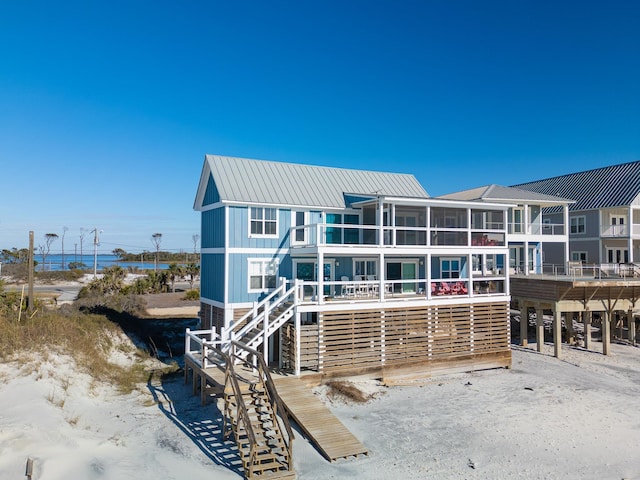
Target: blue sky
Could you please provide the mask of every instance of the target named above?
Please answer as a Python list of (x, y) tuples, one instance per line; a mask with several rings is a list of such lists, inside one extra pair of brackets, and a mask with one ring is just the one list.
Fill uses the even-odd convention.
[(199, 233), (199, 216), (192, 208), (205, 153), (414, 174), (432, 196), (492, 183), (507, 185), (640, 159), (640, 2), (484, 1), (236, 1), (124, 1), (1, 2), (0, 10), (0, 248), (27, 247), (29, 230), (34, 230), (36, 247), (47, 232), (61, 235), (66, 225), (65, 250), (73, 250), (82, 228), (103, 230), (100, 252), (154, 250), (150, 235), (161, 232), (163, 250), (193, 250), (193, 235)]

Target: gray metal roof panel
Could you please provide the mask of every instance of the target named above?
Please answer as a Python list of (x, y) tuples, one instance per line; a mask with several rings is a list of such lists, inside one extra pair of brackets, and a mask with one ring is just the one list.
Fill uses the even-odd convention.
[(507, 187), (494, 184), (444, 195), (437, 198), (464, 200), (470, 201), (474, 200), (493, 201), (505, 201), (510, 203), (519, 202), (538, 202), (541, 204), (552, 204), (556, 205), (561, 204), (574, 203), (569, 199), (521, 189), (512, 187)]
[(640, 193), (640, 161), (609, 166), (516, 185), (515, 187), (526, 190), (574, 199), (576, 203), (570, 206), (570, 210), (575, 211), (625, 206), (629, 206)]
[(345, 206), (344, 192), (354, 193), (429, 198), (428, 194), (413, 175), (315, 166), (212, 155), (207, 155), (205, 159), (209, 166), (222, 200), (250, 203), (328, 207), (341, 208)]

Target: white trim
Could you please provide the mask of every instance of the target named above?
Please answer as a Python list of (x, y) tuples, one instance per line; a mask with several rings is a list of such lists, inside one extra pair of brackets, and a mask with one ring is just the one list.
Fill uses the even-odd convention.
[[(280, 259), (276, 257), (269, 258), (247, 258), (247, 293), (261, 293), (274, 290), (277, 286), (280, 263)], [(261, 270), (262, 286), (261, 288), (251, 288), (251, 264), (262, 264)], [(267, 278), (265, 265), (266, 267), (271, 265), (275, 265), (275, 271), (274, 275), (276, 283), (272, 288), (266, 287), (266, 278)], [(229, 282), (225, 282), (226, 285)]]
[[(586, 234), (587, 229), (586, 222), (586, 215), (574, 215), (569, 218), (569, 230), (568, 234), (571, 235), (582, 235)], [(579, 224), (579, 220), (582, 219), (583, 223), (583, 231), (580, 231), (572, 232), (573, 220), (576, 220), (576, 230), (578, 230)]]
[(229, 244), (229, 207), (225, 206), (224, 209), (224, 216), (225, 222), (224, 231), (224, 246), (223, 250), (224, 258), (224, 289), (223, 296), (225, 304), (229, 301), (229, 254), (227, 248)]
[[(295, 238), (298, 231), (294, 228), (309, 224), (310, 212), (305, 210), (297, 209), (291, 209), (291, 234), (289, 243), (293, 246), (298, 245), (303, 245), (307, 244), (309, 233), (307, 228), (302, 230), (303, 234), (303, 240), (296, 240)], [(297, 216), (298, 212), (303, 214), (303, 223), (300, 225), (297, 224)]]
[(202, 248), (200, 253), (203, 254), (224, 254), (226, 250), (225, 248), (221, 247), (215, 247), (211, 248)]
[[(272, 207), (263, 207), (251, 206), (247, 208), (248, 216), (248, 238), (279, 238), (279, 209)], [(252, 222), (254, 221), (252, 218), (252, 209), (262, 209), (262, 218), (255, 221), (261, 221), (263, 233), (266, 229), (266, 225), (267, 221), (265, 217), (265, 212), (267, 209), (275, 211), (275, 234), (257, 233), (252, 233)], [(273, 220), (269, 220), (270, 224)]]
[[(589, 262), (588, 261), (588, 252), (586, 251), (581, 251), (575, 250), (577, 251), (571, 251), (570, 254), (570, 261), (582, 261), (585, 263)], [(581, 256), (584, 255), (584, 260), (580, 258), (576, 258), (574, 257)]]
[(228, 306), (221, 302), (209, 299), (205, 297), (200, 297), (200, 302), (205, 304), (207, 305), (214, 306), (219, 308), (224, 309)]
[(289, 248), (262, 248), (240, 247), (232, 247), (227, 249), (226, 250), (231, 254), (249, 254), (272, 255), (285, 255), (289, 253)]
[(225, 205), (221, 202), (216, 202), (216, 203), (205, 206), (200, 208), (199, 210), (200, 212), (204, 212), (212, 210), (219, 208), (225, 207)]

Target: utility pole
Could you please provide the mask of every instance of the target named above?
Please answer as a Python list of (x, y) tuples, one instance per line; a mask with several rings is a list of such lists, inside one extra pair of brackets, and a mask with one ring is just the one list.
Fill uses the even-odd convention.
[(63, 231), (61, 241), (62, 239), (62, 262), (61, 269), (64, 270), (65, 270), (65, 262), (64, 243), (64, 239), (65, 235), (68, 230), (68, 228), (67, 226), (63, 226)]
[(98, 230), (97, 226), (95, 229), (90, 232), (95, 234), (94, 235), (94, 268), (93, 275), (95, 280), (97, 273), (97, 246), (98, 248), (100, 242), (99, 239), (99, 234), (102, 233), (102, 230)]
[[(30, 315), (33, 311), (34, 304), (33, 300), (34, 290), (34, 232), (30, 230), (29, 235), (29, 258), (28, 265), (29, 263), (28, 280), (28, 298), (27, 309)], [(22, 306), (19, 307), (22, 308)]]

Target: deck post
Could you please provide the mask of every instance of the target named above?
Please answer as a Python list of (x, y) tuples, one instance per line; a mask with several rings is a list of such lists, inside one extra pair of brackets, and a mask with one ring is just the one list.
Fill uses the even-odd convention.
[(543, 309), (539, 307), (536, 307), (536, 331), (537, 351), (541, 353), (543, 348), (544, 342), (544, 328)]
[(610, 347), (611, 343), (611, 312), (607, 310), (603, 312), (602, 327), (602, 332), (603, 354), (608, 355), (612, 352)]
[(301, 372), (301, 323), (300, 314), (296, 305), (295, 312), (295, 365), (294, 374), (299, 377)]
[(636, 338), (636, 334), (635, 321), (633, 315), (633, 309), (629, 307), (627, 314), (628, 335), (628, 339), (634, 346), (635, 344)]
[(562, 313), (556, 304), (553, 314), (554, 314), (553, 323), (553, 331), (554, 353), (555, 358), (561, 358), (562, 354), (561, 350), (562, 344), (562, 334), (561, 336), (562, 318), (561, 320)]
[(573, 317), (573, 312), (565, 312), (566, 339), (566, 341), (569, 345), (573, 344), (574, 340)]
[(592, 315), (588, 308), (585, 311), (581, 312), (582, 316), (583, 323), (584, 337), (584, 348), (588, 350), (591, 348), (591, 319)]
[(528, 325), (529, 309), (528, 305), (524, 304), (520, 312), (520, 345), (524, 347), (528, 347)]

